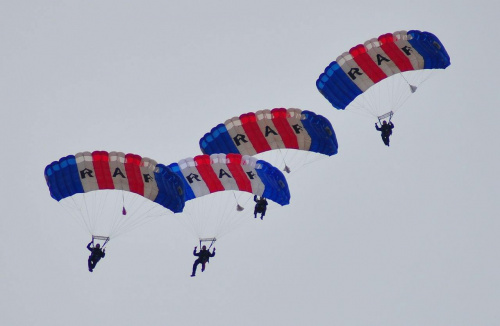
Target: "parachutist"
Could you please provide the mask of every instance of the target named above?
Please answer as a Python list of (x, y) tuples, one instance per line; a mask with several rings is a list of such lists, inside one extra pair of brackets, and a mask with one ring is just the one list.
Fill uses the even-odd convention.
[(391, 134), (392, 136), (392, 129), (394, 128), (394, 124), (392, 122), (386, 123), (388, 122), (384, 120), (382, 123), (381, 127), (380, 128), (376, 122), (375, 124), (375, 128), (379, 131), (381, 131), (381, 137), (383, 141), (386, 146), (389, 146), (389, 138)]
[(257, 213), (261, 213), (260, 219), (263, 220), (263, 218), (265, 215), (268, 203), (266, 199), (264, 197), (260, 197), (258, 200), (256, 195), (254, 195), (254, 200), (256, 203), (254, 211), (254, 218), (257, 218)]
[(88, 264), (89, 272), (93, 272), (93, 270), (100, 259), (105, 257), (105, 249), (101, 249), (99, 243), (96, 244), (95, 247), (90, 247), (93, 243), (93, 241), (87, 245), (87, 249), (92, 252), (91, 253), (90, 257), (89, 255)]
[(199, 251), (201, 252), (196, 252), (198, 247), (194, 247), (193, 255), (198, 257), (199, 258), (194, 261), (193, 268), (191, 277), (194, 277), (195, 275), (198, 264), (202, 263), (202, 267), (201, 271), (204, 272), (205, 268), (205, 264), (208, 263), (210, 258), (215, 256), (215, 250), (217, 249), (213, 248), (213, 250), (211, 254), (209, 250), (207, 250), (205, 245), (203, 245), (201, 250)]
[[(167, 166), (158, 163), (151, 159), (130, 153), (98, 151), (91, 152), (81, 152), (74, 155), (68, 155), (46, 166), (44, 174), (52, 198), (61, 203), (63, 207), (70, 208), (70, 213), (80, 218), (80, 223), (93, 236), (88, 248), (92, 253), (87, 264), (91, 273), (99, 260), (104, 257), (104, 250), (101, 255), (97, 250), (104, 248), (111, 232), (119, 233), (137, 228), (151, 217), (165, 214), (165, 209), (173, 213), (178, 213), (182, 211), (185, 205), (184, 182), (180, 175)], [(128, 218), (122, 219), (119, 213), (119, 204), (122, 205), (122, 214), (127, 215), (128, 197), (131, 203), (135, 203), (133, 223), (127, 223)], [(99, 248), (92, 248), (95, 244), (100, 243)], [(103, 233), (95, 235), (96, 229)], [(86, 162), (83, 166), (76, 162)], [(133, 200), (127, 193), (133, 194)]]

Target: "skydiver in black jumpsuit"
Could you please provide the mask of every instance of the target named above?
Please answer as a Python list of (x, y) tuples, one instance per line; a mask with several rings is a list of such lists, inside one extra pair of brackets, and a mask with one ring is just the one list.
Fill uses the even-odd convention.
[(94, 248), (90, 246), (94, 243), (90, 242), (87, 246), (87, 250), (91, 251), (91, 254), (88, 259), (88, 267), (90, 272), (93, 272), (93, 270), (100, 259), (105, 257), (105, 249), (101, 249), (99, 243), (96, 244)]
[(391, 122), (388, 123), (384, 120), (380, 128), (376, 122), (375, 124), (376, 129), (381, 132), (381, 137), (383, 141), (386, 146), (389, 146), (389, 138), (392, 134), (392, 129), (394, 128), (394, 124)]
[(211, 253), (207, 250), (205, 245), (203, 245), (201, 250), (199, 251), (201, 252), (196, 252), (198, 247), (194, 247), (193, 255), (199, 257), (195, 261), (193, 265), (193, 268), (191, 277), (194, 277), (195, 275), (198, 264), (202, 263), (202, 270), (200, 271), (204, 272), (205, 268), (205, 264), (208, 262), (210, 258), (215, 256), (215, 249), (214, 247), (212, 253)]
[(260, 215), (261, 221), (265, 215), (268, 203), (266, 199), (264, 197), (260, 197), (258, 200), (256, 195), (254, 195), (254, 200), (256, 203), (254, 210), (254, 218), (257, 218), (257, 213), (261, 213), (261, 217)]

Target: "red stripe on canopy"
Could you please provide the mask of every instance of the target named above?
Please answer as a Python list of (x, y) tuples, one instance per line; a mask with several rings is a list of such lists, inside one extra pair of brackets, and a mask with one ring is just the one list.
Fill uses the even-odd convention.
[(108, 152), (104, 151), (94, 151), (92, 154), (93, 165), (97, 182), (99, 189), (115, 189), (111, 174), (109, 162), (109, 156)]
[(264, 151), (272, 150), (267, 140), (264, 135), (263, 135), (257, 122), (257, 118), (255, 113), (248, 113), (240, 116), (240, 120), (243, 128), (249, 140), (252, 144), (257, 153), (266, 152)]
[(287, 109), (283, 108), (276, 108), (271, 111), (272, 115), (272, 120), (277, 130), (283, 141), (286, 148), (293, 149), (297, 149), (299, 148), (296, 134), (294, 132), (287, 119), (288, 113)]
[(374, 83), (376, 83), (386, 78), (387, 76), (381, 69), (372, 59), (367, 53), (365, 46), (360, 44), (350, 49), (349, 53), (353, 56), (354, 60), (359, 66)]
[(409, 59), (395, 43), (394, 36), (391, 32), (387, 34), (381, 35), (378, 39), (381, 44), (382, 49), (397, 66), (401, 72), (405, 71), (414, 70), (414, 69)]
[(125, 154), (125, 161), (124, 165), (128, 180), (129, 186), (130, 191), (138, 194), (144, 196), (144, 182), (140, 168), (141, 163), (142, 159), (141, 156), (133, 154)]
[(194, 157), (194, 160), (197, 164), (196, 168), (200, 174), (203, 180), (206, 184), (210, 192), (211, 193), (224, 190), (224, 187), (212, 168), (211, 164), (210, 155), (201, 155)]
[(248, 176), (241, 166), (242, 156), (238, 154), (226, 154), (227, 161), (227, 165), (231, 173), (237, 184), (239, 190), (242, 191), (252, 192), (252, 188), (251, 183)]

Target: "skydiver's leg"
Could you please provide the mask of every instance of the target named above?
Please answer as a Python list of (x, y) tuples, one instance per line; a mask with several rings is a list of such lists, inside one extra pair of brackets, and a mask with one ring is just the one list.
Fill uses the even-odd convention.
[(190, 276), (195, 276), (196, 270), (199, 263), (200, 263), (199, 259), (195, 260), (195, 261), (193, 265), (192, 275)]
[(99, 260), (92, 257), (89, 257), (89, 271), (92, 272), (96, 265)]
[(382, 135), (382, 139), (385, 145), (388, 146), (389, 146), (389, 137), (386, 135)]
[(92, 261), (92, 269), (96, 269), (95, 268), (97, 264), (100, 260), (100, 258), (93, 258)]
[(203, 262), (202, 264), (202, 268), (201, 271), (204, 272), (205, 268), (205, 264), (207, 263)]
[(257, 217), (257, 213), (261, 213), (261, 218), (262, 220), (262, 215), (263, 211), (265, 214), (265, 207), (263, 207), (259, 205), (258, 204), (255, 208), (254, 215), (255, 219)]

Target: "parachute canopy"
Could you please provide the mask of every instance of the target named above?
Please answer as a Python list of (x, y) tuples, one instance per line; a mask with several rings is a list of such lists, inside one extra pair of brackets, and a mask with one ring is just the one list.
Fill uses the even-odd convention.
[(181, 212), (184, 206), (183, 193), (184, 184), (178, 176), (167, 167), (151, 159), (134, 154), (126, 154), (118, 152), (93, 151), (95, 152), (84, 152), (64, 157), (48, 165), (45, 169), (45, 177), (52, 197), (58, 201), (74, 194), (99, 190), (112, 189), (128, 191), (138, 194), (175, 212)]
[(188, 158), (168, 166), (182, 177), (185, 185), (185, 197), (186, 201), (190, 200), (216, 192), (232, 190), (248, 192), (258, 196), (262, 196), (275, 202), (281, 205), (288, 205), (290, 200), (290, 195), (287, 182), (283, 174), (276, 168), (264, 161), (248, 156), (244, 156), (237, 154), (214, 154), (212, 155), (200, 155), (193, 158)]
[(200, 147), (203, 153), (207, 154), (224, 153), (235, 153), (252, 156), (259, 153), (279, 149), (294, 149), (314, 152), (330, 156), (337, 153), (338, 145), (332, 124), (325, 118), (312, 112), (295, 109), (276, 108), (271, 110), (264, 110), (248, 113), (229, 119), (224, 123), (216, 126), (200, 140)]
[(84, 152), (64, 157), (48, 165), (45, 169), (45, 177), (52, 197), (56, 200), (87, 229), (94, 239), (108, 239), (131, 230), (155, 217), (181, 212), (184, 207), (184, 183), (181, 178), (168, 167), (148, 158), (143, 158), (139, 155), (116, 152), (95, 151), (91, 152)]
[[(355, 99), (373, 86), (389, 77), (405, 72), (432, 69), (444, 69), (450, 65), (450, 58), (443, 45), (437, 37), (431, 33), (413, 30), (385, 34), (367, 41), (352, 48), (341, 55), (327, 67), (319, 77), (316, 83), (318, 89), (329, 102), (337, 109), (345, 109)], [(416, 90), (416, 86), (409, 83), (408, 91), (412, 93)], [(407, 81), (406, 74), (402, 78)], [(385, 108), (386, 112), (392, 108)]]

